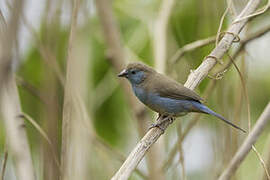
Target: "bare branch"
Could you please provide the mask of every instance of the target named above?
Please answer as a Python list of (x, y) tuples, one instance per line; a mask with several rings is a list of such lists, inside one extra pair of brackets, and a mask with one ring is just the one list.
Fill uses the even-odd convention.
[(218, 179), (220, 180), (226, 180), (231, 178), (238, 168), (241, 163), (245, 158), (260, 135), (268, 122), (269, 122), (270, 118), (270, 103), (268, 103), (268, 104), (259, 118), (256, 123), (254, 127), (243, 143), (233, 158), (230, 162), (228, 166)]
[(23, 117), (31, 123), (41, 135), (46, 141), (49, 145), (50, 148), (53, 155), (54, 160), (56, 164), (60, 171), (60, 163), (57, 158), (57, 152), (54, 151), (56, 150), (54, 150), (52, 142), (46, 133), (39, 124), (28, 115), (26, 113), (22, 113), (21, 117)]
[(176, 63), (183, 57), (186, 53), (194, 50), (205, 46), (215, 42), (216, 36), (213, 36), (203, 39), (195, 41), (191, 43), (185, 45), (181, 48), (176, 51), (176, 52), (169, 61), (169, 62)]

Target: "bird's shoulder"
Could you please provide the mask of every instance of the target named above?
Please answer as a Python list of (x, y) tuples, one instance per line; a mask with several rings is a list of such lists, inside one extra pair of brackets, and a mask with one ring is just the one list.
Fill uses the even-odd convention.
[(151, 74), (147, 79), (144, 84), (144, 88), (148, 91), (160, 95), (158, 96), (165, 97), (174, 99), (185, 100), (194, 100), (199, 102), (204, 100), (197, 94), (197, 93), (190, 89), (186, 87), (174, 80), (162, 74), (158, 73), (153, 73), (155, 74)]

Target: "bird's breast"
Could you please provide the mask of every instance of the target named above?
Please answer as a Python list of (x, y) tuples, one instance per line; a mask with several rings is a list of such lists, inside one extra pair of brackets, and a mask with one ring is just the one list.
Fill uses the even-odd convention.
[(138, 99), (145, 104), (147, 103), (148, 94), (146, 90), (143, 88), (139, 87), (135, 85), (132, 86), (132, 87), (135, 94)]

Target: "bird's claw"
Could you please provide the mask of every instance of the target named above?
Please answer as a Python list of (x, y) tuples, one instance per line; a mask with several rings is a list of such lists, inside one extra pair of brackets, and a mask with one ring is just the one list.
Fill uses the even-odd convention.
[(155, 127), (159, 128), (162, 132), (163, 133), (164, 133), (166, 128), (163, 127), (162, 124), (167, 121), (169, 122), (169, 124), (173, 123), (174, 119), (173, 117), (166, 117), (166, 118), (162, 120), (164, 121), (159, 121), (150, 125), (151, 126), (147, 129), (149, 130)]
[(172, 118), (171, 116), (168, 120), (170, 125), (171, 124), (172, 124), (174, 120), (173, 116)]
[(156, 127), (157, 128), (158, 128), (162, 131), (162, 135), (165, 131), (165, 128), (161, 126), (163, 124), (158, 122), (156, 123), (151, 124), (149, 128), (147, 129), (149, 130)]

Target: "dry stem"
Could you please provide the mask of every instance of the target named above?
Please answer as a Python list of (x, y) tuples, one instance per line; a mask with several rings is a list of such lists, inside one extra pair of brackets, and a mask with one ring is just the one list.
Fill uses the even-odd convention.
[(219, 178), (219, 180), (226, 180), (230, 179), (238, 168), (241, 163), (245, 158), (260, 135), (268, 122), (269, 122), (270, 118), (270, 103), (268, 103), (268, 104), (259, 118), (256, 123), (254, 127), (249, 134), (233, 158), (230, 162), (227, 168), (223, 172)]
[(6, 149), (4, 153), (4, 158), (2, 164), (0, 175), (0, 180), (4, 180), (5, 173), (7, 162), (8, 157), (8, 153)]
[[(10, 19), (7, 23), (3, 23), (4, 27), (1, 32), (1, 39), (0, 46), (1, 50), (0, 55), (0, 81), (1, 103), (1, 107), (7, 140), (8, 150), (10, 154), (14, 161), (15, 171), (17, 178), (21, 180), (34, 180), (35, 178), (31, 155), (23, 120), (17, 117), (21, 112), (20, 102), (15, 80), (11, 71), (12, 57), (12, 51), (14, 47), (19, 27), (19, 21), (21, 16), (22, 16), (24, 1), (23, 0), (19, 1), (14, 1), (13, 8), (11, 8)], [(5, 22), (2, 15), (1, 17), (1, 22)]]

